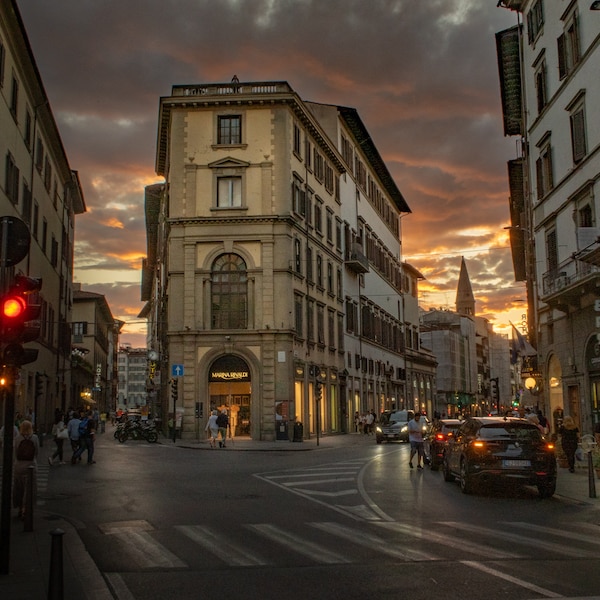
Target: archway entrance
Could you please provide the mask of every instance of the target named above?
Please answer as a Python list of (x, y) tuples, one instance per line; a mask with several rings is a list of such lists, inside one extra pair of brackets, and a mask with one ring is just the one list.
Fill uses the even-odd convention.
[(246, 362), (240, 357), (233, 355), (224, 355), (213, 362), (209, 371), (209, 387), (210, 410), (221, 410), (226, 407), (230, 420), (231, 433), (234, 437), (249, 436), (251, 431), (251, 383), (250, 370)]

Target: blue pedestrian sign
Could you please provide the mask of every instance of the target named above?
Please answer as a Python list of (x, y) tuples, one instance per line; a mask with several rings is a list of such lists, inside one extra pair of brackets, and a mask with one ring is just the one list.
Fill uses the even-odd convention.
[(184, 365), (182, 364), (173, 364), (172, 367), (172, 374), (171, 372), (172, 377), (182, 377), (184, 374)]

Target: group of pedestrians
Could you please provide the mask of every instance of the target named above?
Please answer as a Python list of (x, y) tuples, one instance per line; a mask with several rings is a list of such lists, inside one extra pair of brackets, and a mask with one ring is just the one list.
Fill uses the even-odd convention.
[(361, 433), (367, 435), (374, 435), (375, 425), (377, 419), (376, 415), (373, 409), (361, 415), (357, 410), (354, 415), (355, 431), (357, 433)]
[(217, 441), (220, 448), (226, 448), (227, 434), (229, 427), (229, 418), (227, 414), (227, 410), (223, 408), (220, 413), (216, 410), (212, 410), (205, 429), (208, 432), (211, 448), (216, 448)]
[(94, 455), (95, 436), (98, 420), (95, 416), (93, 411), (71, 410), (66, 416), (58, 410), (55, 415), (55, 422), (52, 429), (52, 435), (56, 448), (54, 452), (48, 459), (49, 465), (54, 465), (57, 458), (59, 464), (67, 464), (64, 460), (64, 443), (68, 440), (71, 446), (72, 454), (70, 462), (74, 465), (81, 461), (83, 453), (87, 451), (87, 465), (95, 464)]
[[(17, 509), (19, 518), (24, 519), (26, 507), (32, 505), (37, 494), (37, 461), (40, 449), (40, 443), (39, 438), (34, 432), (32, 421), (25, 419), (14, 426), (13, 445), (13, 477), (12, 498), (13, 508)], [(87, 451), (87, 464), (94, 464), (94, 441), (97, 421), (94, 417), (93, 412), (71, 411), (67, 417), (58, 410), (55, 413), (55, 422), (52, 428), (52, 434), (55, 445), (55, 451), (48, 458), (49, 465), (64, 464), (65, 440), (70, 442), (72, 452), (71, 464), (76, 464), (81, 461), (82, 454)], [(31, 486), (27, 485), (30, 475), (32, 479)], [(3, 439), (3, 433), (4, 427), (2, 427), (1, 439)], [(28, 498), (31, 491), (33, 498)]]

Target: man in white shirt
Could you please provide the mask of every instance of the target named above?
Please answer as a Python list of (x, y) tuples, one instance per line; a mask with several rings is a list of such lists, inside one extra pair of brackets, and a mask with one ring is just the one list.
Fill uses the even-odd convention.
[(409, 462), (410, 469), (414, 467), (412, 461), (415, 454), (417, 454), (417, 469), (422, 470), (423, 468), (422, 464), (424, 453), (424, 442), (423, 438), (422, 425), (420, 421), (421, 413), (416, 412), (413, 419), (411, 419), (408, 423), (409, 440), (411, 447)]

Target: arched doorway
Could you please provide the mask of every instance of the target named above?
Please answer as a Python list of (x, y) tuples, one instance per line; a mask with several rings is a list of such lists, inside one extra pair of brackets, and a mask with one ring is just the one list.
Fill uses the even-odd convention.
[(240, 357), (229, 354), (216, 359), (212, 364), (209, 370), (209, 393), (210, 405), (209, 410), (218, 410), (227, 409), (230, 419), (231, 432), (234, 437), (249, 436), (251, 431), (251, 383), (250, 370), (246, 362)]

